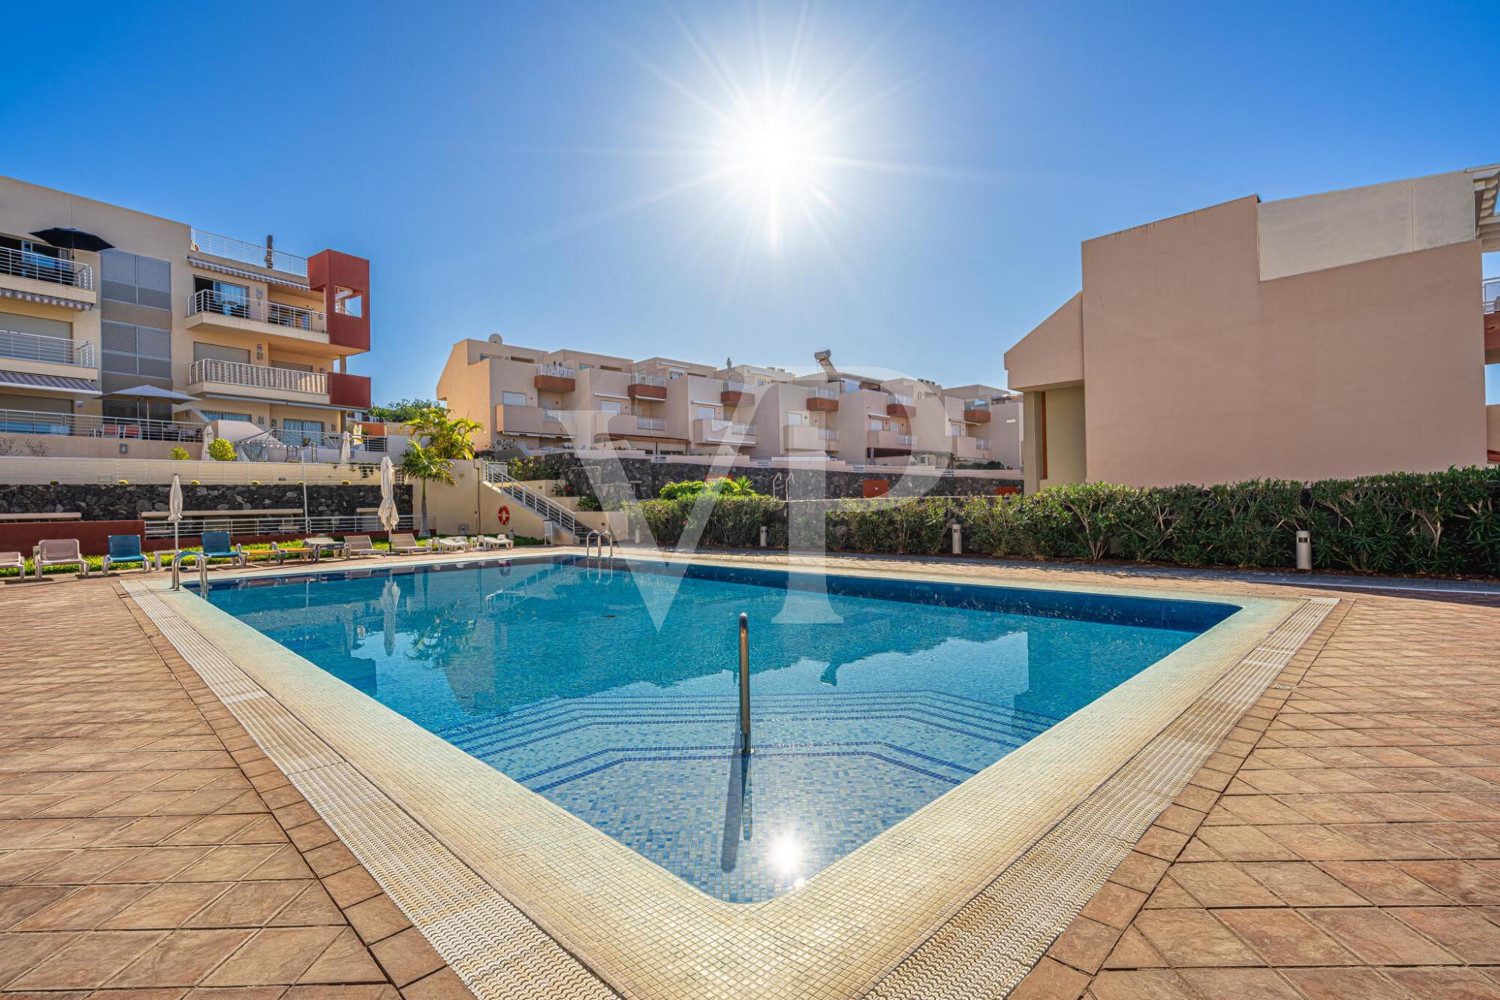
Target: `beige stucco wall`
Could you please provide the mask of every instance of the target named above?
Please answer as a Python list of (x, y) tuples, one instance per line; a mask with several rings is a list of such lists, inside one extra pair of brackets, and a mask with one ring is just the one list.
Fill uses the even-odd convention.
[(1247, 198), (1084, 243), (1082, 308), (1088, 479), (1146, 485), (1225, 482), (1262, 477), (1310, 479), (1388, 472), (1433, 470), (1485, 461), (1482, 326), (1474, 292), (1481, 278), (1478, 243), (1470, 241), (1262, 282), (1259, 278), (1256, 198)]
[(1466, 171), (1442, 174), (1262, 203), (1257, 208), (1261, 278), (1267, 280), (1463, 242), (1475, 239), (1473, 180)]
[(1007, 352), (1004, 359), (1009, 376), (1008, 386), (1016, 391), (1077, 383), (1085, 377), (1081, 293), (1070, 299)]

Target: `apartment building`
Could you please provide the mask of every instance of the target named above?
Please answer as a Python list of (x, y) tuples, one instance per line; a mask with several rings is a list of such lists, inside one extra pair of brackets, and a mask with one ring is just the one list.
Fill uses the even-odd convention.
[(1082, 246), (1083, 289), (1004, 355), (1010, 387), (1022, 390), (1026, 436), (1022, 460), (1027, 490), (1083, 480), (1139, 485), (1206, 484), (1270, 477), (1303, 480), (1476, 465), (1500, 460), (1500, 407), (1486, 407), (1484, 365), (1500, 363), (1500, 284), (1483, 282), (1483, 253), (1500, 250), (1500, 222), (1494, 214), (1500, 167), (1491, 166), (1271, 202), (1251, 196), (1087, 241)]
[(332, 249), (303, 258), (274, 247), (208, 233), (193, 226), (0, 176), (0, 435), (19, 436), (53, 456), (162, 458), (186, 442), (202, 442), (205, 424), (218, 419), (256, 427), (270, 439), (304, 441), (344, 431), (352, 415), (370, 406), (370, 380), (347, 370), (348, 359), (370, 348), (369, 262)]
[(565, 349), (549, 351), (510, 345), (497, 335), (487, 341), (465, 340), (453, 346), (436, 391), (452, 413), (472, 419), (485, 428), (478, 437), (498, 449), (518, 445), (530, 451), (613, 449), (664, 455), (729, 453), (755, 460), (797, 457), (835, 459), (854, 464), (899, 464), (914, 460), (936, 464), (1004, 462), (1013, 468), (1020, 452), (1019, 406), (1013, 420), (993, 425), (991, 407), (1011, 399), (1007, 391), (977, 384), (954, 391), (914, 379), (875, 380), (831, 369), (800, 376), (786, 369), (728, 362), (723, 368), (656, 356), (639, 361)]

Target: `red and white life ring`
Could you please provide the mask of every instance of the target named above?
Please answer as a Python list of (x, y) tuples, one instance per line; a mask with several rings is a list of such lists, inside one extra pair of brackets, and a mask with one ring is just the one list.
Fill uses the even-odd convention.
[(510, 524), (511, 514), (508, 506), (502, 505), (497, 512), (497, 519), (499, 524), (503, 526)]

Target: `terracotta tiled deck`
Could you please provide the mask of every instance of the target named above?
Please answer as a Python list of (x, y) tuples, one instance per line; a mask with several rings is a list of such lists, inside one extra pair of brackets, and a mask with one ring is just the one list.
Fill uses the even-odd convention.
[(0, 872), (0, 991), (9, 996), (127, 1000), (441, 1000), (471, 995), (295, 790), (113, 582), (95, 581), (0, 587)]
[(1500, 998), (1500, 612), (1491, 607), (1359, 596), (1346, 601), (1154, 827), (1013, 996), (1029, 998), (1312, 998)]
[[(1500, 998), (1500, 612), (1493, 605), (1339, 593), (1339, 606), (1012, 996), (1078, 998)], [(468, 997), (461, 984), (145, 618), (107, 582), (0, 588), (0, 786), (0, 993), (54, 997), (215, 998)], [(943, 562), (943, 571), (1063, 583), (1056, 571)], [(1079, 583), (1129, 582), (1173, 590), (1174, 581), (1077, 572)], [(1193, 588), (1291, 594), (1287, 588), (1196, 581)]]

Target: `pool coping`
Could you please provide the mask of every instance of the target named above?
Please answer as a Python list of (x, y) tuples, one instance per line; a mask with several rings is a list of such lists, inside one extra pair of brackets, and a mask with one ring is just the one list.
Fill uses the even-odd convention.
[[(801, 888), (758, 904), (731, 904), (708, 896), (562, 809), (377, 703), (189, 592), (171, 593), (161, 579), (132, 581), (126, 588), (273, 757), (359, 856), (476, 993), (486, 997), (516, 975), (564, 976), (585, 995), (664, 997), (855, 996), (871, 988), (1029, 853), (1060, 832), (1110, 783), (1160, 743), (1149, 789), (1133, 788), (1113, 819), (1144, 827), (1211, 751), (1164, 732), (1238, 665), (1237, 691), (1269, 683), (1268, 664), (1288, 658), (1312, 631), (1299, 625), (1278, 641), (1274, 634), (1314, 601), (1180, 590), (979, 580), (936, 573), (904, 574), (839, 565), (838, 574), (1239, 604), (1242, 610), (807, 880)], [(1134, 840), (1126, 829), (1094, 837), (1095, 862), (1081, 865), (1045, 921), (1013, 928), (1018, 978), (1093, 891)], [(558, 555), (545, 551), (441, 562), (525, 562)], [(300, 567), (254, 575), (303, 576), (329, 568)], [(437, 560), (402, 560), (413, 567)], [(1100, 816), (1082, 828), (1097, 831)]]

